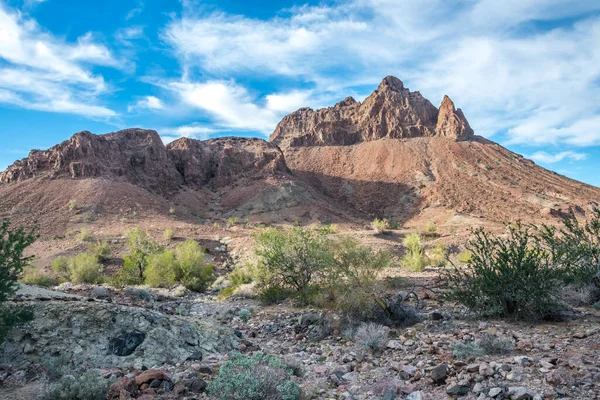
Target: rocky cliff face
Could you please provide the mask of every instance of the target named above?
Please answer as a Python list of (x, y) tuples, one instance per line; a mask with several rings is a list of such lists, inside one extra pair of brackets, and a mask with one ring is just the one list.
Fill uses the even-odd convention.
[(0, 183), (17, 182), (33, 178), (57, 179), (62, 178), (79, 179), (100, 177), (110, 179), (124, 180), (150, 190), (168, 194), (185, 184), (198, 187), (210, 184), (215, 188), (230, 185), (243, 178), (259, 179), (289, 172), (282, 153), (276, 146), (260, 139), (252, 139), (228, 137), (204, 141), (182, 138), (165, 147), (156, 131), (139, 129), (128, 129), (103, 135), (96, 135), (86, 131), (75, 134), (72, 138), (45, 151), (35, 150), (29, 153), (29, 157), (16, 162), (5, 171), (0, 173)]
[(397, 78), (388, 75), (373, 93), (361, 103), (349, 97), (332, 107), (316, 110), (303, 108), (285, 117), (278, 125), (270, 138), (271, 142), (283, 148), (292, 147), (334, 145), (347, 145), (386, 138), (444, 137), (455, 140), (470, 140), (474, 133), (460, 109), (456, 110), (451, 100), (446, 96), (439, 110), (418, 92), (412, 92)]

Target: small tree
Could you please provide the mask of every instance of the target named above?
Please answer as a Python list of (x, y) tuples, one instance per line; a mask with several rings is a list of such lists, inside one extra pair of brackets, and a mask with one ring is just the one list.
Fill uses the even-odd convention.
[(139, 228), (134, 228), (126, 232), (126, 242), (129, 249), (129, 254), (124, 257), (124, 265), (121, 271), (113, 277), (113, 283), (119, 286), (130, 284), (140, 284), (144, 282), (145, 276), (145, 271), (148, 265), (148, 260), (151, 255), (158, 253), (163, 249), (157, 243), (153, 241), (149, 234), (143, 231)]
[(425, 255), (425, 247), (422, 241), (421, 235), (417, 233), (411, 233), (406, 236), (403, 241), (403, 244), (407, 251), (401, 260), (401, 266), (406, 269), (413, 271), (422, 271), (424, 268), (427, 262)]
[(37, 239), (36, 227), (28, 231), (21, 227), (12, 229), (8, 220), (4, 220), (0, 225), (0, 343), (2, 343), (10, 328), (16, 324), (24, 322), (32, 318), (31, 310), (23, 308), (16, 310), (8, 310), (4, 305), (9, 296), (13, 295), (16, 291), (18, 287), (17, 282), (21, 275), (24, 267), (28, 265), (32, 258), (23, 256), (23, 251)]

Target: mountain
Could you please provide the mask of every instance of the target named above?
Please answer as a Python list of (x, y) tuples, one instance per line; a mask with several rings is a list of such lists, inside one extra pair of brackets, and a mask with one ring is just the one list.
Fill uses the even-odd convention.
[(283, 118), (270, 138), (271, 143), (278, 145), (284, 153), (287, 164), (295, 176), (321, 192), (343, 204), (370, 215), (393, 216), (408, 219), (417, 213), (444, 214), (448, 219), (457, 213), (498, 221), (510, 221), (519, 218), (533, 220), (571, 208), (584, 211), (598, 205), (600, 189), (567, 178), (547, 170), (491, 141), (475, 135), (462, 111), (445, 95), (439, 110), (417, 92), (412, 92), (396, 77), (386, 77), (375, 91), (361, 103), (349, 97), (332, 107), (316, 110), (303, 108)]
[[(132, 212), (143, 212), (146, 216), (167, 215), (173, 207), (179, 218), (190, 218), (202, 214), (209, 218), (246, 217), (265, 222), (290, 221), (367, 221), (376, 216), (392, 217), (403, 223), (416, 217), (450, 222), (463, 215), (491, 221), (536, 220), (548, 218), (570, 208), (582, 213), (599, 204), (600, 189), (567, 178), (537, 166), (533, 162), (475, 134), (462, 111), (446, 95), (438, 109), (418, 92), (412, 92), (397, 78), (389, 76), (361, 103), (349, 97), (332, 107), (316, 110), (303, 108), (283, 118), (269, 140), (228, 137), (207, 140), (179, 139), (165, 146), (155, 130), (129, 129), (102, 135), (84, 131), (45, 151), (35, 150), (0, 173), (0, 218), (8, 216), (23, 224), (41, 220), (46, 232), (66, 231), (69, 224), (106, 217), (114, 219)], [(68, 206), (71, 201), (78, 205), (75, 217)]]

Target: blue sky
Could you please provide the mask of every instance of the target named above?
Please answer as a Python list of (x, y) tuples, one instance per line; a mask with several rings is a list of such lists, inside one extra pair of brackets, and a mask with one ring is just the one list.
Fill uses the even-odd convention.
[(33, 148), (47, 148), (82, 130), (104, 133), (132, 126), (156, 129), (166, 141), (182, 136), (205, 138), (232, 134), (267, 138), (281, 117), (305, 105), (315, 108), (331, 105), (348, 95), (363, 100), (385, 75), (395, 75), (438, 106), (445, 93), (463, 110), (476, 132), (561, 173), (600, 187), (600, 2), (596, 0), (359, 0), (311, 2), (299, 1), (174, 1), (114, 0), (96, 1), (54, 0), (0, 0), (0, 171)]

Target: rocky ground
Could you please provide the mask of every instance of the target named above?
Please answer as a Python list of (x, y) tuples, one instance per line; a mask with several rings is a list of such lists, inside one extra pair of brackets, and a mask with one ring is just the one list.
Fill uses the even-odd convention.
[[(210, 296), (163, 290), (133, 289), (122, 291), (85, 285), (65, 285), (60, 292), (23, 288), (15, 301), (35, 305), (38, 317), (26, 329), (13, 331), (4, 350), (4, 363), (11, 357), (13, 365), (2, 367), (0, 378), (3, 383), (2, 399), (33, 398), (45, 387), (39, 383), (40, 376), (31, 376), (32, 366), (59, 353), (90, 367), (101, 368), (100, 373), (119, 381), (109, 391), (109, 398), (163, 398), (180, 399), (207, 398), (204, 390), (232, 351), (247, 353), (260, 351), (278, 356), (298, 373), (293, 378), (302, 388), (306, 398), (321, 399), (485, 399), (592, 399), (600, 397), (600, 314), (592, 308), (575, 309), (567, 321), (532, 325), (499, 321), (479, 321), (451, 306), (428, 299), (418, 305), (421, 321), (412, 326), (385, 330), (388, 336), (381, 351), (373, 351), (351, 337), (353, 325), (333, 314), (316, 310), (299, 309), (287, 304), (264, 306), (254, 299), (229, 299), (221, 302)], [(499, 344), (480, 345), (484, 350), (472, 351), (472, 344), (493, 337)], [(250, 317), (246, 322), (239, 318), (239, 310), (250, 310)], [(128, 332), (142, 334), (143, 338), (118, 336)]]

